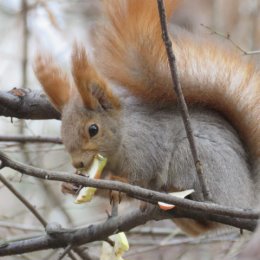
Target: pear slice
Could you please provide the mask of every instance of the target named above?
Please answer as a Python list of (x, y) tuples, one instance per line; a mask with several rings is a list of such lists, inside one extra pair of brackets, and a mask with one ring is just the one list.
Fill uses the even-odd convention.
[(115, 235), (114, 236), (114, 243), (115, 241), (114, 250), (115, 254), (117, 257), (121, 257), (125, 252), (129, 250), (129, 244), (126, 236), (124, 232), (121, 232)]
[[(87, 176), (92, 179), (99, 179), (101, 176), (103, 170), (107, 162), (107, 158), (99, 154), (97, 154), (94, 158), (92, 163), (89, 169), (86, 173), (86, 177)], [(74, 203), (79, 204), (91, 201), (97, 189), (93, 187), (83, 187), (80, 191)]]
[(103, 242), (101, 252), (100, 260), (124, 260), (123, 258), (123, 254), (127, 251), (129, 250), (129, 244), (126, 236), (124, 232), (120, 232), (120, 233), (113, 235), (109, 236), (109, 239), (113, 241), (114, 242), (114, 246), (113, 247), (109, 244), (107, 242)]

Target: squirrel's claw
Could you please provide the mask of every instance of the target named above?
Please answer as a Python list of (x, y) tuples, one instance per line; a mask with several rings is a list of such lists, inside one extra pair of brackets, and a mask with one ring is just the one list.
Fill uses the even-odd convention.
[(110, 197), (110, 204), (112, 204), (114, 202), (120, 204), (122, 199), (121, 192), (111, 190), (109, 195)]
[(80, 186), (70, 183), (62, 183), (61, 188), (62, 193), (65, 194), (77, 195), (78, 191), (82, 188)]

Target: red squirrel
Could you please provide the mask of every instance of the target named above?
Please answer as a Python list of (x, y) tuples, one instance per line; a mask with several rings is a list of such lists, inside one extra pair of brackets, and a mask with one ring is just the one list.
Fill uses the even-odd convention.
[[(160, 24), (156, 0), (105, 0), (104, 5), (104, 22), (95, 27), (93, 61), (90, 60), (84, 48), (76, 45), (72, 54), (72, 80), (59, 68), (51, 58), (41, 55), (36, 58), (35, 72), (44, 90), (52, 103), (62, 114), (62, 138), (76, 168), (88, 167), (97, 153), (107, 157), (108, 161), (104, 171), (125, 179), (130, 183), (151, 189), (166, 192), (178, 191), (194, 188), (196, 193), (190, 195), (191, 199), (201, 201), (203, 197), (180, 114), (177, 105), (164, 44), (162, 40)], [(211, 40), (202, 38), (175, 26), (171, 27), (171, 37), (181, 84), (188, 105), (199, 155), (202, 163), (213, 202), (232, 207), (247, 208), (254, 207), (259, 180), (260, 128), (260, 74), (252, 63), (243, 60), (240, 54), (235, 51), (228, 50)], [(179, 219), (175, 222), (190, 234), (196, 235), (218, 226), (211, 223), (204, 223), (186, 219)], [(165, 0), (168, 22), (175, 7), (175, 1)]]

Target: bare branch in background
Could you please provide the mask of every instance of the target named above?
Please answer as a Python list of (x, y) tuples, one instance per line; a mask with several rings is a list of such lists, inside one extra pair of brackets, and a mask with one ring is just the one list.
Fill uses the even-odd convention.
[(213, 29), (209, 26), (202, 24), (200, 25), (205, 28), (211, 32), (213, 34), (215, 34), (227, 40), (236, 48), (245, 55), (255, 55), (260, 54), (260, 50), (248, 51), (245, 50), (235, 42), (232, 39), (230, 34), (229, 33), (225, 34), (220, 32), (217, 32), (217, 31)]
[(0, 91), (0, 116), (11, 117), (22, 119), (60, 119), (60, 113), (53, 108), (46, 96), (46, 95), (39, 91), (33, 91), (26, 89), (27, 90), (19, 89), (14, 89), (8, 92)]
[(21, 194), (4, 178), (2, 174), (0, 174), (0, 181), (16, 196), (31, 212), (38, 220), (45, 228), (47, 224), (47, 222), (45, 220), (32, 204)]

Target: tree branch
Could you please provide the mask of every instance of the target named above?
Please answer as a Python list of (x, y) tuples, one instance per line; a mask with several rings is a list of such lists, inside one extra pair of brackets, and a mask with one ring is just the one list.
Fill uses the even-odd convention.
[(113, 218), (109, 218), (107, 222), (96, 225), (91, 225), (88, 227), (79, 229), (71, 230), (62, 229), (54, 233), (48, 234), (32, 239), (25, 240), (8, 243), (4, 246), (0, 247), (0, 256), (16, 254), (20, 254), (24, 253), (52, 248), (56, 248), (65, 247), (70, 244), (79, 246), (86, 243), (99, 240), (103, 240), (115, 232), (119, 230), (124, 231), (128, 230), (138, 225), (143, 224), (152, 219), (153, 215), (155, 219), (156, 211), (158, 214), (158, 210), (151, 209), (147, 212), (141, 212), (140, 210), (136, 210), (126, 215)]
[[(0, 181), (16, 196), (31, 212), (45, 228), (47, 227), (47, 223), (45, 220), (32, 204), (21, 194), (6, 180), (2, 174), (0, 174)], [(66, 248), (65, 250), (66, 252), (65, 256), (67, 253), (71, 259), (76, 259), (73, 254), (74, 253), (70, 252), (70, 248)], [(0, 169), (4, 167), (3, 163), (1, 161), (0, 168)], [(76, 252), (80, 252), (78, 248), (75, 248), (74, 251)]]
[(7, 156), (4, 153), (0, 152), (0, 158), (3, 167), (8, 167), (18, 171), (24, 174), (47, 180), (53, 180), (66, 182), (73, 183), (80, 185), (94, 187), (102, 189), (114, 190), (126, 193), (128, 196), (152, 203), (157, 203), (159, 201), (175, 205), (183, 209), (199, 212), (203, 212), (208, 214), (228, 216), (238, 218), (253, 219), (255, 220), (259, 218), (260, 213), (252, 210), (245, 210), (232, 208), (211, 203), (207, 203), (201, 202), (178, 198), (167, 194), (146, 189), (140, 187), (116, 181), (101, 180), (97, 180), (88, 178), (74, 174), (70, 174), (62, 172), (54, 171), (49, 171), (27, 165), (15, 161), (11, 159)]
[(186, 132), (190, 147), (196, 170), (199, 180), (202, 191), (203, 196), (205, 200), (209, 201), (211, 200), (210, 196), (210, 192), (207, 186), (205, 173), (204, 175), (203, 170), (203, 166), (198, 156), (195, 139), (194, 136), (190, 121), (190, 117), (188, 111), (187, 105), (185, 101), (181, 86), (178, 75), (178, 72), (176, 64), (176, 58), (173, 52), (172, 47), (172, 43), (169, 36), (167, 26), (165, 10), (164, 1), (162, 0), (157, 0), (161, 26), (162, 36), (165, 46), (171, 73), (174, 90), (176, 94), (178, 103)]
[(20, 241), (8, 242), (0, 245), (0, 256), (18, 254), (53, 248), (67, 247), (68, 245), (77, 246), (90, 242), (105, 239), (116, 231), (126, 231), (132, 228), (145, 223), (150, 220), (160, 220), (174, 217), (178, 218), (182, 217), (191, 218), (198, 220), (206, 220), (213, 221), (252, 231), (255, 229), (257, 223), (256, 219), (260, 216), (258, 212), (249, 212), (237, 209), (230, 209), (223, 206), (198, 202), (176, 198), (169, 195), (114, 181), (98, 180), (92, 180), (85, 177), (53, 171), (48, 171), (19, 163), (9, 158), (4, 153), (0, 152), (1, 167), (8, 167), (28, 175), (44, 179), (53, 180), (57, 180), (76, 183), (81, 185), (113, 190), (124, 192), (130, 196), (140, 198), (145, 201), (153, 202), (162, 201), (177, 205), (172, 211), (162, 211), (156, 206), (149, 206), (144, 213), (138, 209), (126, 215), (110, 218), (104, 223), (97, 225), (91, 225), (85, 228), (68, 230), (60, 227), (56, 228), (52, 228), (46, 227), (46, 235)]
[(57, 260), (61, 260), (64, 259), (65, 256), (71, 251), (72, 247), (72, 246), (73, 245), (69, 244), (58, 258)]
[[(130, 213), (121, 216), (109, 218), (105, 223), (95, 225), (91, 225), (85, 228), (69, 230), (60, 228), (49, 233), (47, 228), (47, 234), (42, 236), (21, 241), (7, 242), (0, 246), (0, 256), (20, 254), (52, 248), (56, 248), (65, 247), (69, 245), (74, 245), (79, 246), (90, 242), (102, 240), (106, 240), (107, 237), (117, 232), (126, 231), (137, 226), (142, 225), (151, 220), (160, 220), (174, 217), (176, 218), (185, 217), (190, 214), (190, 211), (177, 208), (172, 213), (160, 210), (158, 207), (148, 207), (145, 212), (139, 210), (135, 210)], [(229, 218), (222, 216), (216, 216), (222, 221), (227, 220), (227, 222), (236, 222), (237, 218)], [(245, 220), (239, 220), (246, 226), (249, 222)], [(195, 214), (195, 218), (200, 217), (200, 213)], [(214, 217), (209, 215), (209, 220), (215, 219)]]
[(42, 92), (38, 91), (32, 91), (28, 89), (24, 90), (25, 89), (16, 89), (16, 88), (8, 92), (0, 91), (0, 115), (7, 117), (13, 117), (21, 119), (60, 119), (60, 113), (52, 107), (46, 96)]
[(44, 218), (40, 215), (33, 205), (23, 196), (4, 178), (2, 174), (0, 174), (0, 180), (15, 196), (25, 205), (44, 227), (46, 227), (47, 223)]

